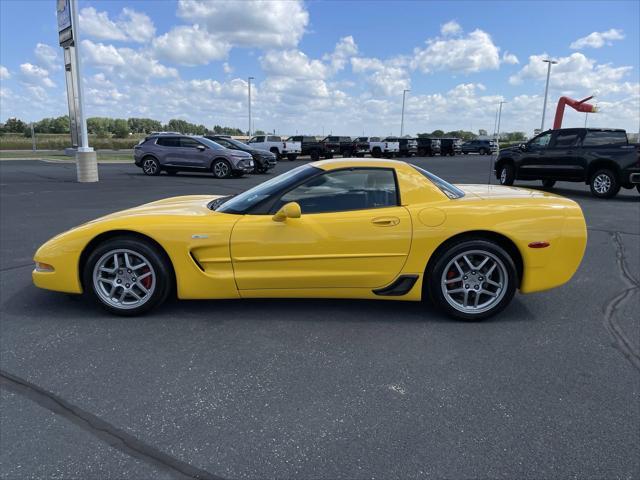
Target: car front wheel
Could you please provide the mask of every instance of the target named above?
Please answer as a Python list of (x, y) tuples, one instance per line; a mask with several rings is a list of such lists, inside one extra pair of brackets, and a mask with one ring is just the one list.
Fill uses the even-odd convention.
[(614, 173), (610, 170), (606, 169), (595, 171), (590, 180), (590, 188), (593, 195), (599, 198), (612, 198), (619, 192), (620, 186)]
[(484, 319), (496, 314), (505, 308), (511, 301), (515, 293), (518, 276), (513, 259), (501, 246), (491, 241), (483, 239), (469, 239), (454, 243), (436, 256), (434, 265), (427, 273), (427, 285), (429, 297), (432, 303), (449, 315), (459, 319), (471, 321)]
[(508, 163), (504, 164), (500, 167), (499, 180), (501, 185), (509, 186), (513, 185), (515, 179), (514, 166)]
[(102, 306), (112, 313), (125, 316), (130, 316), (144, 313), (164, 302), (172, 289), (172, 271), (168, 259), (149, 242), (131, 237), (122, 236), (110, 239), (102, 243), (89, 254), (83, 272), (83, 280), (85, 291)]
[(211, 169), (214, 177), (219, 178), (229, 178), (232, 173), (232, 169), (230, 165), (226, 160), (222, 159), (218, 159), (213, 162)]
[(288, 153), (287, 158), (290, 161), (294, 161), (296, 160), (298, 155), (294, 154), (289, 154)]

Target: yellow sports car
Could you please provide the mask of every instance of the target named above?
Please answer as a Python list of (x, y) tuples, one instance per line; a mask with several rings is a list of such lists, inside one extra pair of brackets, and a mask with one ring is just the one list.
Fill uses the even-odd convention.
[(509, 304), (517, 288), (524, 294), (552, 288), (567, 283), (581, 263), (587, 240), (585, 221), (580, 207), (569, 199), (536, 190), (488, 185), (453, 185), (412, 164), (389, 160), (340, 159), (304, 164), (236, 196), (183, 196), (157, 201), (90, 221), (49, 240), (36, 251), (33, 281), (37, 287), (71, 293), (87, 293), (110, 311), (122, 315), (141, 314), (161, 304), (171, 293), (182, 299), (285, 298), (297, 297), (373, 299), (419, 301), (426, 297), (450, 315), (467, 320), (479, 320), (499, 312)]

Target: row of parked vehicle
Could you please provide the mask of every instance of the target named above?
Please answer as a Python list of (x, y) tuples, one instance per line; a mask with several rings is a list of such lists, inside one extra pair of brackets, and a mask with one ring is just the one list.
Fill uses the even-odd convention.
[(454, 155), (471, 153), (486, 154), (496, 153), (497, 147), (494, 141), (488, 140), (474, 140), (463, 143), (461, 139), (455, 138), (428, 138), (422, 137), (416, 138), (391, 136), (387, 137), (368, 137), (328, 136), (321, 140), (313, 136), (296, 135), (285, 139), (276, 135), (256, 135), (249, 140), (248, 144), (258, 149), (271, 152), (280, 159), (286, 158), (293, 161), (300, 155), (308, 155), (314, 161), (322, 158), (329, 159), (336, 155), (340, 155), (344, 157), (362, 157), (368, 154), (375, 158), (407, 157), (414, 156)]
[(320, 140), (312, 136), (297, 135), (285, 139), (276, 135), (257, 135), (245, 143), (224, 135), (191, 136), (173, 132), (156, 132), (148, 136), (134, 147), (134, 161), (148, 175), (157, 175), (164, 171), (173, 176), (179, 171), (210, 171), (218, 178), (240, 176), (246, 173), (264, 173), (273, 168), (280, 159), (296, 160), (300, 155), (309, 156), (312, 161), (333, 158), (336, 154), (345, 157), (363, 157), (367, 155), (378, 158), (467, 154), (471, 153), (488, 154), (496, 151), (495, 144), (488, 140), (475, 140), (463, 143), (459, 138), (449, 138), (371, 137), (328, 136)]

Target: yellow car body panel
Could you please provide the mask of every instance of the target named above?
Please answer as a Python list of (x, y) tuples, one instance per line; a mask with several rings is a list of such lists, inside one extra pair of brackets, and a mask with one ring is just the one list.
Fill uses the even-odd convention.
[[(33, 270), (33, 282), (40, 288), (82, 294), (81, 268), (84, 254), (100, 239), (123, 232), (145, 236), (157, 243), (169, 257), (175, 273), (178, 298), (186, 299), (207, 299), (260, 297), (367, 298), (417, 301), (422, 298), (423, 277), (430, 258), (443, 243), (459, 235), (480, 232), (484, 235), (499, 235), (512, 243), (522, 261), (521, 293), (546, 290), (566, 283), (577, 270), (585, 250), (587, 238), (585, 221), (579, 206), (571, 200), (541, 191), (509, 187), (481, 185), (458, 185), (467, 195), (458, 199), (450, 199), (434, 184), (407, 163), (389, 160), (341, 159), (316, 162), (311, 165), (324, 170), (364, 167), (385, 167), (395, 169), (400, 195), (400, 206), (345, 212), (307, 214), (280, 222), (274, 221), (271, 215), (236, 215), (212, 211), (206, 206), (216, 196), (208, 195), (169, 198), (105, 216), (72, 229), (49, 240), (35, 254), (34, 261), (53, 266), (54, 272)], [(418, 275), (418, 282), (403, 296), (388, 297), (376, 295), (373, 290), (391, 284), (398, 275)], [(548, 248), (530, 248), (531, 242), (549, 242)]]

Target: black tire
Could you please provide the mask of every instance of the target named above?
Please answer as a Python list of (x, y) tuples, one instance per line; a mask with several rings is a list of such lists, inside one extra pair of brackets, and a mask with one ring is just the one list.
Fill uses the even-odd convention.
[(589, 181), (591, 193), (598, 198), (612, 198), (620, 191), (620, 185), (614, 172), (608, 169), (602, 169), (594, 172)]
[(381, 149), (376, 147), (371, 152), (371, 156), (374, 158), (381, 158), (382, 154)]
[[(425, 284), (427, 291), (427, 295), (432, 304), (450, 316), (467, 321), (479, 321), (495, 315), (504, 309), (511, 301), (515, 293), (518, 283), (518, 274), (514, 261), (508, 252), (499, 245), (488, 239), (472, 238), (461, 239), (439, 251), (430, 263), (425, 275)], [(479, 265), (483, 256), (487, 257), (497, 266), (490, 275), (496, 280), (498, 273), (503, 282), (500, 290), (492, 286), (488, 286), (487, 279), (481, 276), (487, 273), (486, 267), (475, 271), (470, 268), (461, 275), (460, 285), (453, 283), (445, 284), (445, 280), (451, 272), (445, 272), (454, 258), (467, 252), (475, 252), (466, 254), (475, 265)], [(490, 302), (483, 308), (478, 308), (478, 312), (462, 311), (459, 304), (457, 309), (451, 304), (455, 302), (450, 295), (446, 296), (444, 290), (448, 288), (466, 290), (466, 293), (456, 294), (468, 296), (470, 302), (477, 295), (476, 291), (482, 292), (486, 288), (495, 290), (496, 297), (491, 297), (485, 294), (483, 302)], [(472, 284), (480, 286), (477, 291)], [(469, 278), (463, 277), (465, 273)], [(454, 272), (454, 276), (459, 274)]]
[(143, 172), (145, 175), (152, 176), (156, 176), (160, 175), (161, 171), (161, 167), (159, 162), (156, 158), (149, 156), (143, 158), (141, 163)]
[(542, 184), (543, 188), (547, 189), (551, 189), (555, 185), (556, 181), (557, 180), (545, 179), (543, 181), (542, 179)]
[[(174, 274), (169, 260), (165, 254), (149, 241), (131, 236), (117, 236), (100, 243), (88, 256), (82, 272), (83, 283), (85, 294), (90, 297), (109, 312), (123, 316), (133, 316), (145, 313), (163, 303), (174, 289)], [(151, 292), (145, 302), (136, 307), (135, 306), (127, 308), (118, 307), (104, 299), (106, 292), (100, 294), (97, 289), (102, 283), (93, 280), (97, 262), (112, 252), (124, 250), (141, 256), (148, 261), (151, 268), (145, 273), (152, 272), (151, 279), (148, 287)], [(136, 275), (135, 271), (124, 268), (122, 270), (123, 275)], [(115, 293), (121, 293), (125, 288), (121, 279)], [(144, 292), (132, 283), (131, 289), (135, 289), (141, 296)]]
[(485, 149), (480, 149), (479, 152), (480, 155), (485, 155), (489, 152)]
[(499, 181), (501, 185), (509, 186), (513, 185), (515, 178), (515, 171), (513, 165), (510, 163), (505, 163), (501, 165), (498, 177)]
[(310, 159), (315, 162), (316, 160), (317, 162), (320, 158), (320, 155), (318, 151), (316, 150), (314, 150), (310, 152)]
[(278, 149), (274, 147), (270, 149), (270, 152), (275, 155), (277, 160), (281, 160), (282, 157)]
[(332, 159), (333, 157), (333, 153), (328, 153), (326, 154), (325, 154), (324, 158), (327, 159)]
[(222, 179), (231, 177), (233, 172), (231, 166), (227, 160), (223, 159), (215, 159), (212, 163), (211, 167), (211, 171), (214, 177)]
[(291, 161), (295, 161), (297, 159), (298, 155), (294, 154), (288, 154), (287, 157), (288, 160)]

